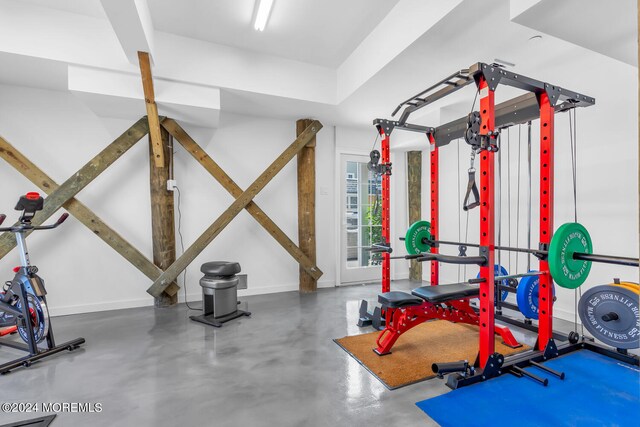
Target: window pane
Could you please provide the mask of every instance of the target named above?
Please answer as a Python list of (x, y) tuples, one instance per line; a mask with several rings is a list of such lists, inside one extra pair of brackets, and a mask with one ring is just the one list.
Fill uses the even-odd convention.
[(361, 268), (380, 264), (380, 257), (371, 255), (370, 247), (373, 243), (382, 243), (381, 222), (381, 177), (368, 171), (366, 162), (360, 162), (346, 161), (345, 196), (345, 206), (346, 228), (346, 268)]

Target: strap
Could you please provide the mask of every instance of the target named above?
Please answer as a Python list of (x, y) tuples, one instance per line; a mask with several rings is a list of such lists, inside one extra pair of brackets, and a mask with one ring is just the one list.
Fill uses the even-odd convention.
[[(463, 203), (463, 210), (467, 211), (476, 207), (480, 206), (479, 196), (479, 192), (476, 184), (475, 177), (475, 168), (470, 168), (469, 171), (469, 179), (466, 194)], [(476, 201), (470, 203), (469, 200), (471, 193)]]

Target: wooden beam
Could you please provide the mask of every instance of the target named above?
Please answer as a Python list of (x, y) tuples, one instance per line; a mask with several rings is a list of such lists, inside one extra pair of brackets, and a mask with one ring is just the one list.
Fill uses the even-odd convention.
[(252, 200), (276, 175), (313, 137), (323, 127), (319, 121), (315, 121), (258, 177), (207, 229), (152, 285), (147, 292), (154, 296), (160, 295), (163, 290), (173, 282), (176, 278), (215, 238), (231, 221), (235, 216), (249, 204)]
[[(409, 151), (407, 155), (408, 175), (408, 201), (409, 225), (417, 221), (421, 220), (421, 175), (422, 151)], [(422, 281), (422, 263), (411, 260), (409, 279), (413, 281)]]
[[(167, 182), (170, 178), (170, 171), (173, 155), (171, 147), (171, 137), (165, 129), (161, 129), (164, 163), (163, 167), (154, 167), (155, 159), (151, 137), (149, 139), (150, 183), (153, 254), (153, 260), (155, 265), (164, 271), (176, 260), (175, 221), (174, 210), (174, 197), (173, 192), (167, 190)], [(159, 296), (155, 298), (155, 307), (167, 307), (177, 304), (178, 294), (170, 295), (164, 292)], [(175, 280), (172, 285), (178, 286)]]
[[(315, 176), (315, 153), (316, 139), (315, 136), (297, 153), (297, 176), (298, 198), (298, 233), (300, 249), (316, 264), (316, 241), (315, 218)], [(299, 291), (303, 293), (315, 292), (317, 289), (317, 279), (311, 276), (300, 266), (299, 277)], [(296, 122), (296, 134), (299, 136), (313, 121), (309, 119), (301, 119)]]
[[(113, 229), (105, 223), (87, 207), (75, 198), (72, 198), (63, 205), (66, 210), (107, 244), (151, 280), (158, 278), (162, 271)], [(58, 189), (59, 185), (7, 141), (0, 136), (0, 156), (8, 163), (47, 195)], [(179, 286), (167, 288), (167, 292), (177, 293)]]
[[(193, 140), (179, 124), (172, 119), (167, 119), (161, 124), (185, 149), (198, 162), (235, 198), (241, 197), (243, 191), (223, 169)], [(306, 256), (302, 251), (269, 217), (253, 200), (245, 208), (250, 215), (293, 257), (310, 276), (317, 280), (323, 274), (313, 261)]]
[[(108, 167), (127, 151), (148, 132), (148, 126), (146, 118), (141, 119), (92, 159), (78, 171), (45, 198), (43, 210), (38, 213), (32, 221), (32, 225), (40, 225), (49, 218), (65, 204), (90, 183)], [(16, 246), (15, 238), (11, 233), (7, 232), (0, 235), (0, 259)]]
[(149, 130), (152, 147), (153, 158), (155, 167), (161, 168), (165, 164), (160, 123), (157, 107), (155, 100), (153, 81), (149, 56), (147, 52), (138, 51), (138, 56), (141, 74), (147, 114), (149, 125)]

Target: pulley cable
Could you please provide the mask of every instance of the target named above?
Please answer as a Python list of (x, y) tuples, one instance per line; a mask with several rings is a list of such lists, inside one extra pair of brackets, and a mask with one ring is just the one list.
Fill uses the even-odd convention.
[[(521, 124), (518, 127), (518, 141), (517, 164), (517, 186), (516, 209), (516, 246), (519, 246), (519, 242), (520, 204), (520, 193), (521, 157)], [(516, 251), (515, 258), (515, 266), (517, 271), (519, 268), (518, 264), (519, 256), (518, 258), (519, 253)]]
[[(458, 201), (457, 205), (458, 207), (457, 211), (458, 215), (458, 240), (461, 241), (461, 213), (460, 208), (462, 201), (461, 202), (460, 177), (461, 168), (460, 163), (460, 140), (458, 137), (457, 142), (457, 197)], [(457, 282), (460, 283), (461, 265), (457, 265)]]
[[(507, 128), (507, 149), (508, 147), (507, 154), (507, 201), (508, 213), (507, 217), (508, 229), (507, 237), (508, 241), (508, 246), (511, 246), (512, 241), (511, 240), (511, 181), (511, 157), (510, 128)], [(508, 271), (512, 271), (511, 264), (512, 255), (508, 252)]]
[[(571, 152), (572, 174), (573, 197), (574, 211), (574, 221), (577, 223), (578, 214), (577, 216), (577, 133), (576, 108), (569, 112), (570, 148)], [(577, 324), (579, 299), (582, 297), (582, 291), (579, 287), (574, 290), (574, 327), (577, 332)], [(584, 326), (581, 321), (581, 335), (584, 336)], [(573, 121), (571, 116), (573, 112)]]

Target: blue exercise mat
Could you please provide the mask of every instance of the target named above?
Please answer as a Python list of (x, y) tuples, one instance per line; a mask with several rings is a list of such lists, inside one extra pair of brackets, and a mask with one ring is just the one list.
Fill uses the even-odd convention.
[(415, 404), (443, 427), (452, 426), (470, 426), (515, 425), (519, 427), (538, 426), (640, 426), (640, 369), (588, 350), (582, 350), (545, 362), (546, 366), (566, 374), (566, 378), (562, 380), (535, 367), (525, 368), (538, 375), (549, 379), (549, 385), (545, 387), (528, 378), (517, 378), (509, 373), (493, 379), (450, 392)]

